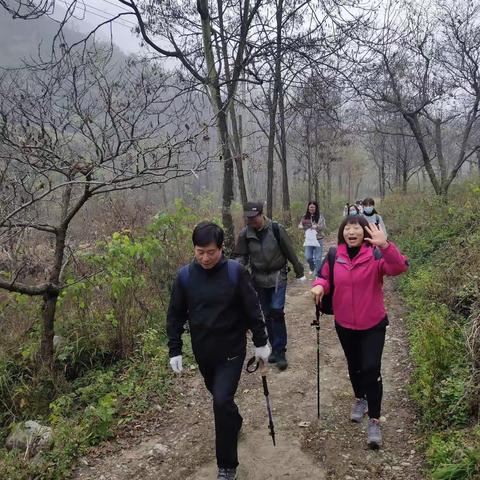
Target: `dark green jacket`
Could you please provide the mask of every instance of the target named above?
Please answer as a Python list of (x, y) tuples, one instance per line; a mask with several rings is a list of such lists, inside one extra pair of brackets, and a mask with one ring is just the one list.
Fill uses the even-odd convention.
[(245, 265), (250, 265), (255, 285), (262, 288), (270, 288), (285, 284), (287, 280), (287, 261), (290, 261), (298, 279), (304, 275), (304, 267), (299, 261), (292, 245), (292, 243), (284, 227), (279, 223), (280, 245), (275, 237), (272, 227), (272, 221), (265, 217), (266, 223), (264, 229), (259, 232), (249, 226), (243, 228), (239, 235), (235, 249), (234, 255), (236, 260)]

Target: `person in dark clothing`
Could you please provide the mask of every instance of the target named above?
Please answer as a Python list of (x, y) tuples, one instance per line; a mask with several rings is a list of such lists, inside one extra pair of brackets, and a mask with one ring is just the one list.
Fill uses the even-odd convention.
[(224, 231), (214, 223), (204, 221), (195, 227), (192, 237), (195, 255), (195, 260), (180, 270), (174, 283), (167, 315), (167, 329), (170, 364), (174, 372), (182, 373), (182, 337), (185, 323), (188, 321), (194, 355), (207, 388), (212, 395), (216, 438), (216, 454), (219, 480), (232, 480), (236, 478), (236, 469), (238, 465), (237, 442), (243, 420), (234, 401), (246, 353), (247, 340), (246, 335), (249, 329), (252, 333), (256, 358), (264, 362), (268, 361), (270, 350), (261, 308), (248, 271), (240, 264), (223, 256)]
[(300, 280), (305, 281), (304, 268), (298, 259), (289, 237), (283, 226), (269, 219), (263, 215), (263, 204), (259, 202), (250, 202), (245, 205), (244, 213), (247, 220), (247, 226), (240, 232), (235, 249), (234, 255), (237, 260), (244, 265), (249, 264), (251, 268), (254, 284), (259, 296), (267, 327), (269, 339), (273, 351), (269, 359), (269, 363), (275, 363), (280, 370), (286, 369), (288, 365), (286, 357), (287, 333), (284, 311), (287, 283), (287, 261), (292, 262), (296, 275)]

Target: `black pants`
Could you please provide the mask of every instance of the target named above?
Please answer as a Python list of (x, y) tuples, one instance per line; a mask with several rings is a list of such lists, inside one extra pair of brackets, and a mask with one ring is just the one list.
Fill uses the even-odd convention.
[(238, 386), (245, 357), (245, 352), (229, 360), (228, 359), (221, 362), (209, 362), (202, 361), (198, 362), (200, 371), (204, 378), (206, 387), (213, 396), (213, 408), (215, 423), (215, 439), (217, 464), (219, 468), (236, 468), (238, 465), (237, 447), (238, 435), (242, 425), (242, 418), (234, 401), (234, 396)]
[(336, 323), (336, 330), (347, 360), (349, 374), (354, 393), (356, 398), (366, 398), (368, 403), (369, 417), (378, 419), (380, 416), (383, 391), (381, 372), (381, 360), (385, 339), (387, 321), (382, 321), (379, 325), (368, 330), (353, 330), (344, 328)]

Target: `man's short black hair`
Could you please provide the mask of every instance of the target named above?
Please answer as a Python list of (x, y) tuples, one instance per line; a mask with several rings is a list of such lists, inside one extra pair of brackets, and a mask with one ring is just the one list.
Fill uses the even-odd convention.
[(203, 221), (196, 226), (193, 231), (192, 236), (192, 241), (194, 246), (204, 247), (214, 242), (219, 249), (223, 245), (224, 239), (224, 233), (223, 229), (216, 224), (212, 222), (207, 221)]

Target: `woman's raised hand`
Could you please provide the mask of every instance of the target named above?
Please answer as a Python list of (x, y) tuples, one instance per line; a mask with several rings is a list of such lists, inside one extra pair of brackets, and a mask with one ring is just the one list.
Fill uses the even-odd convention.
[(370, 223), (365, 229), (372, 237), (363, 239), (368, 242), (374, 246), (378, 246), (380, 248), (386, 248), (388, 245), (387, 239), (385, 234), (375, 223)]

